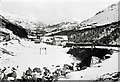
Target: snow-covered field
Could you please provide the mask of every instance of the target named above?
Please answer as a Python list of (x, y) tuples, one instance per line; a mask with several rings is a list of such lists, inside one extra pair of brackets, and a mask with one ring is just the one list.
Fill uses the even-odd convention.
[[(75, 61), (69, 54), (67, 54), (65, 53), (69, 50), (67, 48), (65, 49), (59, 46), (54, 46), (43, 44), (45, 43), (36, 44), (33, 42), (32, 42), (21, 40), (20, 45), (17, 40), (12, 40), (8, 42), (8, 45), (4, 45), (3, 47), (4, 42), (0, 43), (0, 46), (5, 49), (9, 51), (10, 51), (14, 52), (14, 56), (12, 56), (5, 54), (7, 55), (3, 54), (5, 55), (0, 54), (1, 57), (0, 62), (0, 67), (9, 67), (7, 66), (15, 67), (19, 66), (18, 70), (17, 71), (17, 72), (19, 76), (17, 77), (20, 77), (23, 72), (24, 71), (29, 67), (33, 68), (36, 67), (41, 67), (39, 68), (45, 67), (43, 66), (49, 67), (53, 65), (60, 65), (62, 66), (64, 64), (68, 64)], [(46, 53), (45, 55), (45, 50), (43, 49), (41, 51), (41, 55), (40, 52), (40, 48), (47, 48), (46, 49)]]
[[(11, 66), (9, 67), (15, 67), (19, 66), (17, 70), (17, 74), (18, 74), (17, 78), (21, 78), (22, 75), (25, 70), (29, 67), (33, 68), (32, 69), (36, 67), (42, 68), (44, 67), (48, 67), (48, 68), (52, 66), (53, 65), (58, 65), (63, 66), (65, 64), (69, 64), (73, 62), (79, 62), (73, 58), (70, 54), (66, 54), (66, 52), (70, 49), (68, 48), (63, 48), (60, 46), (55, 46), (44, 44), (45, 43), (35, 44), (35, 43), (30, 41), (20, 40), (20, 42), (17, 40), (12, 40), (6, 43), (8, 44), (9, 45), (2, 45), (7, 42), (1, 42), (0, 45), (0, 49), (4, 48), (5, 49), (10, 52), (12, 52), (12, 55), (15, 55), (13, 56), (6, 54), (2, 54), (1, 50), (0, 53), (0, 68)], [(112, 56), (111, 54), (111, 58), (108, 59), (99, 64), (93, 65), (92, 67), (88, 67), (87, 69), (80, 71), (70, 72), (72, 73), (67, 74), (67, 79), (74, 80), (78, 79), (79, 80), (93, 80), (102, 75), (106, 73), (111, 73), (117, 71), (118, 71), (118, 53), (116, 52), (114, 52)], [(41, 55), (40, 52), (40, 48), (46, 48), (46, 55), (44, 49), (41, 50)], [(119, 49), (117, 48), (113, 48), (117, 50)], [(64, 78), (60, 78), (64, 80), (66, 79)], [(101, 67), (98, 67), (99, 66)]]

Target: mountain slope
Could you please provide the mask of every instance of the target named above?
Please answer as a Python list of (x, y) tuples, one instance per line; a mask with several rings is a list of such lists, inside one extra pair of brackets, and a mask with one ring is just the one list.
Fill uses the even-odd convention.
[(114, 41), (115, 43), (118, 37), (119, 39), (120, 35), (120, 24), (119, 26), (120, 20), (118, 18), (118, 5), (119, 3), (115, 4), (113, 4), (107, 8), (103, 10), (98, 12), (99, 13), (95, 13), (97, 14), (91, 18), (89, 18), (89, 19), (82, 22), (81, 23), (82, 28), (86, 29), (86, 30), (77, 34), (75, 34), (74, 39), (71, 40), (75, 40), (73, 41), (78, 43), (83, 42), (87, 42), (103, 44), (113, 44)]
[(118, 5), (120, 3), (114, 4), (113, 4), (105, 9), (102, 9), (104, 10), (97, 12), (99, 13), (94, 14), (96, 15), (82, 22), (81, 25), (94, 25), (94, 24), (98, 26), (112, 23), (112, 22), (116, 22), (119, 21), (118, 18)]
[(10, 31), (8, 32), (10, 33), (11, 32), (15, 35), (19, 36), (21, 38), (27, 38), (28, 33), (27, 32), (25, 29), (20, 26), (16, 24), (14, 24), (6, 19), (2, 16), (0, 14), (0, 23), (1, 21), (0, 26), (0, 30), (6, 32)]
[(77, 43), (81, 43), (79, 42), (84, 43), (90, 43), (88, 42), (93, 43), (96, 42), (94, 43), (105, 44), (114, 44), (111, 42), (118, 40), (116, 39), (120, 37), (120, 25), (117, 23), (120, 23), (120, 20), (119, 22), (115, 22), (113, 23), (100, 26), (97, 26), (94, 28), (85, 29), (81, 31), (80, 32), (73, 35), (72, 34), (70, 40)]
[(69, 30), (78, 29), (76, 28), (80, 26), (79, 25), (76, 21), (74, 22), (63, 22), (56, 24), (52, 25), (48, 25), (46, 28), (46, 31), (49, 32), (53, 32), (62, 31)]
[[(27, 29), (31, 30), (35, 30), (37, 27), (40, 28), (41, 28), (46, 26), (47, 25), (41, 22), (36, 18), (33, 17), (32, 19), (32, 17), (30, 18), (25, 17), (16, 15), (16, 14), (7, 13), (3, 13), (3, 15), (6, 19), (15, 24), (22, 26), (23, 28), (29, 30)], [(34, 18), (34, 19), (33, 20), (33, 18)]]
[[(78, 25), (74, 26), (74, 28), (72, 29), (67, 30), (63, 29), (65, 30), (60, 30), (50, 34), (53, 35), (67, 35), (69, 37), (69, 41), (77, 43), (90, 43), (105, 44), (114, 44), (116, 41), (120, 36), (120, 24), (119, 26), (120, 20), (118, 20), (118, 5), (119, 3), (115, 4), (113, 4), (107, 8), (97, 13), (96, 14), (96, 15), (90, 18), (89, 19), (82, 22)], [(66, 28), (70, 28), (69, 26)], [(61, 28), (60, 26), (59, 28)]]

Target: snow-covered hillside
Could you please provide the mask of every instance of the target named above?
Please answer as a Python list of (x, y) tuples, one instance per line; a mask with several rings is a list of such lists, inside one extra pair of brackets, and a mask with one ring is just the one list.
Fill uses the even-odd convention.
[[(0, 32), (6, 33), (10, 35), (10, 39), (15, 39), (20, 38), (14, 34), (13, 31), (7, 28), (7, 24), (9, 24), (11, 22), (7, 20), (2, 16), (0, 14)], [(2, 36), (1, 34), (0, 37)], [(13, 24), (13, 26), (14, 26), (14, 25)]]
[(54, 31), (54, 32), (59, 30), (59, 31), (74, 30), (72, 29), (77, 30), (82, 30), (87, 28), (91, 28), (95, 26), (100, 26), (113, 23), (114, 22), (118, 22), (119, 21), (118, 16), (118, 4), (120, 3), (115, 3), (117, 4), (113, 4), (105, 9), (104, 9), (100, 11), (98, 10), (100, 12), (97, 13), (92, 17), (86, 20), (85, 20), (82, 22), (81, 23), (75, 22), (71, 23), (73, 22), (63, 22), (56, 24), (48, 26), (47, 29), (50, 31), (48, 32)]
[(48, 25), (46, 29), (47, 32), (52, 32), (63, 31), (77, 29), (79, 27), (79, 23), (75, 21), (76, 22), (63, 22), (56, 24), (52, 25)]
[[(13, 34), (23, 38), (23, 37), (26, 38), (27, 38), (27, 36), (28, 34), (26, 29), (25, 29), (21, 26), (13, 23), (6, 19), (4, 16), (0, 15), (0, 31), (6, 33), (12, 34), (13, 32)], [(1, 37), (3, 36), (1, 35), (0, 35)]]
[(38, 20), (38, 19), (33, 17), (27, 18), (28, 17), (19, 16), (15, 14), (7, 13), (2, 13), (3, 16), (11, 22), (15, 24), (19, 25), (26, 29), (33, 30), (37, 29), (34, 27), (45, 27), (46, 25)]
[(119, 34), (120, 32), (119, 27), (120, 27), (118, 23), (120, 22), (120, 19), (117, 18), (119, 18), (118, 15), (119, 15), (118, 12), (119, 12), (118, 10), (118, 6), (119, 2), (115, 4), (113, 4), (105, 9), (102, 10), (97, 13), (92, 17), (80, 23), (80, 27), (75, 31), (77, 31), (76, 33), (71, 31), (70, 32), (66, 32), (64, 33), (69, 33), (71, 32), (71, 36), (74, 38), (70, 38), (71, 41), (79, 43), (92, 43), (94, 42), (102, 44), (113, 44), (114, 40), (115, 42), (117, 41), (118, 43), (117, 39), (120, 37)]
[(16, 36), (15, 36), (12, 31), (8, 30), (10, 29), (2, 28), (0, 26), (0, 32), (9, 33), (10, 35), (10, 39), (11, 39), (20, 38)]
[(87, 25), (85, 26), (90, 25), (94, 25), (94, 24), (98, 26), (112, 23), (113, 22), (117, 22), (118, 20), (118, 5), (119, 3), (115, 4), (113, 4), (107, 8), (102, 10), (97, 13), (96, 14), (96, 15), (82, 22), (81, 21), (81, 25)]

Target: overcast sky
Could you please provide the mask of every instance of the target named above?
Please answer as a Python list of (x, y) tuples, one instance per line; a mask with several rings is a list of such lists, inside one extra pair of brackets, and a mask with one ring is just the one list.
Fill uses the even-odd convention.
[(94, 14), (101, 10), (106, 8), (112, 4), (117, 2), (120, 0), (0, 0), (0, 6), (1, 6), (0, 8), (2, 12), (13, 13), (18, 15), (27, 17), (36, 18), (40, 20), (40, 21), (45, 23), (50, 24), (58, 23), (64, 21), (76, 21), (80, 22), (93, 16), (94, 16)]

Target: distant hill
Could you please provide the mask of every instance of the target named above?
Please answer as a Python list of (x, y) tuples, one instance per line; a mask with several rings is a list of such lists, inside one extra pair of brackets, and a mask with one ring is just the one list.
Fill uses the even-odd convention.
[(46, 28), (47, 33), (48, 32), (52, 32), (61, 31), (70, 30), (77, 29), (78, 26), (79, 28), (79, 22), (78, 24), (75, 20), (75, 22), (63, 22), (56, 24), (52, 25), (48, 25)]

